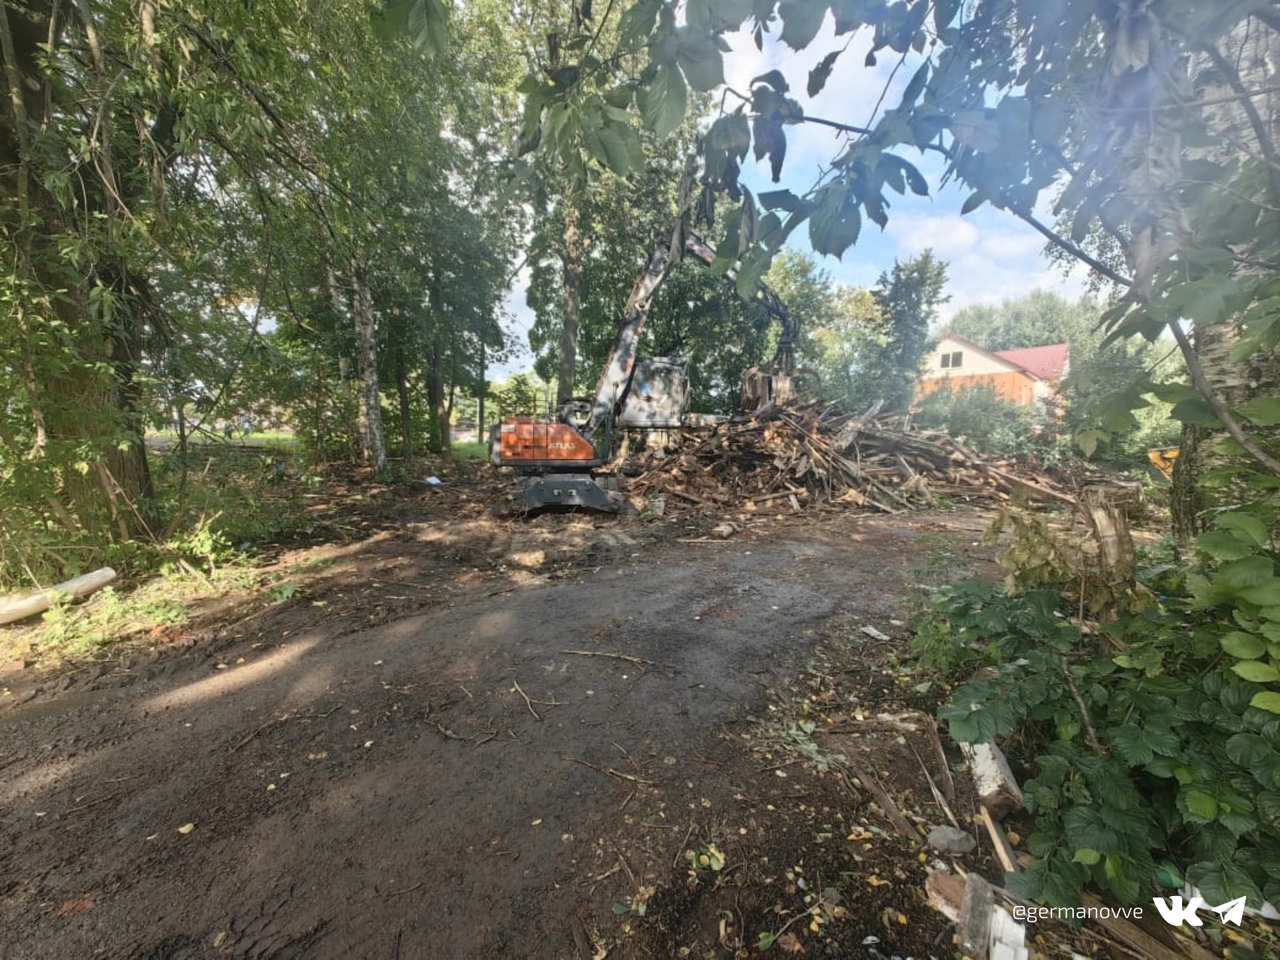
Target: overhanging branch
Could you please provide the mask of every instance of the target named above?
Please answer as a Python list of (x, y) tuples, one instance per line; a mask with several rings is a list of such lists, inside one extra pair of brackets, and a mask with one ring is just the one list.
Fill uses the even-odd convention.
[[(998, 190), (995, 195), (1002, 205), (1014, 215), (1033, 228), (1055, 246), (1089, 266), (1093, 270), (1115, 283), (1126, 288), (1132, 286), (1132, 280), (1120, 274), (1046, 225), (1018, 203), (1005, 190)], [(867, 136), (874, 135), (875, 130), (824, 119), (806, 116), (798, 119), (802, 122), (812, 123), (847, 132)], [(925, 144), (922, 149), (940, 154), (952, 162), (957, 158), (951, 149), (939, 143)]]

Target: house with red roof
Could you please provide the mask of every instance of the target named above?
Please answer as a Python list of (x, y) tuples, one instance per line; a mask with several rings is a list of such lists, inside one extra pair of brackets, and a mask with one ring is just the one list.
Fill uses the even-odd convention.
[(1062, 379), (1069, 371), (1069, 344), (1062, 343), (992, 352), (959, 335), (945, 335), (926, 359), (916, 394), (917, 402), (946, 386), (955, 394), (977, 386), (990, 386), (999, 396), (1025, 407), (1055, 397)]

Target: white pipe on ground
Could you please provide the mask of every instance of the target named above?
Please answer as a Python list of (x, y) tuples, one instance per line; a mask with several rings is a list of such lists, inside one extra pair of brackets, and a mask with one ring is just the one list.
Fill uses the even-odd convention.
[(117, 576), (113, 568), (107, 567), (72, 579), (49, 589), (37, 592), (5, 602), (0, 602), (0, 625), (12, 623), (42, 612), (61, 600), (64, 596), (79, 597), (87, 596), (104, 586)]

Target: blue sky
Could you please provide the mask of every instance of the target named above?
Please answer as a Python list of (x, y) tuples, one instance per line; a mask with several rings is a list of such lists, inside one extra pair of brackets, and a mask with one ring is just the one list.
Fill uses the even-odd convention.
[[(1051, 290), (1073, 299), (1085, 290), (1086, 272), (1078, 267), (1067, 275), (1043, 255), (1044, 239), (1015, 216), (986, 205), (962, 217), (959, 212), (968, 192), (948, 186), (927, 197), (890, 195), (889, 223), (885, 230), (866, 222), (858, 241), (840, 260), (823, 256), (817, 260), (836, 282), (864, 288), (873, 286), (883, 271), (928, 249), (948, 265), (950, 302), (941, 310), (944, 321), (960, 308), (974, 304), (995, 304), (1038, 288)], [(808, 71), (832, 50), (843, 48), (849, 37), (835, 38), (829, 14), (823, 29), (805, 51), (793, 51), (775, 39), (766, 38), (763, 50), (757, 50), (747, 32), (727, 37), (734, 51), (725, 58), (727, 86), (745, 94), (754, 78), (774, 69), (783, 71), (806, 115), (862, 126), (873, 122), (877, 102), (888, 84), (884, 104), (893, 105), (920, 61), (909, 59), (897, 67), (900, 57), (889, 50), (881, 51), (876, 67), (864, 67), (871, 37), (859, 33), (841, 55), (824, 90), (815, 99), (806, 97)], [(840, 151), (842, 141), (834, 130), (810, 124), (788, 126), (788, 150), (780, 184), (771, 184), (767, 161), (757, 166), (748, 154), (743, 180), (755, 192), (785, 187), (800, 195), (808, 191)], [(525, 334), (533, 318), (525, 302), (524, 276), (508, 297), (511, 325), (525, 351), (503, 373), (526, 369), (531, 363)], [(935, 191), (942, 169), (940, 158), (909, 150), (902, 155), (921, 169)], [(810, 252), (803, 229), (794, 236), (791, 246)], [(1045, 206), (1037, 211), (1042, 221), (1052, 223), (1052, 213)]]

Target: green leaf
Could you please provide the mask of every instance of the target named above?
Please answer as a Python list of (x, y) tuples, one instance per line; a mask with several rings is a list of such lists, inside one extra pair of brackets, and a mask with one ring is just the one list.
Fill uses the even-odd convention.
[(1166, 403), (1175, 404), (1185, 400), (1203, 399), (1203, 395), (1196, 389), (1186, 384), (1175, 382), (1167, 382), (1150, 384), (1148, 391)]
[(928, 196), (928, 183), (916, 167), (899, 156), (889, 153), (882, 153), (879, 165), (898, 168), (905, 176), (907, 185), (913, 193), (919, 196)]
[(861, 227), (861, 216), (856, 203), (849, 200), (846, 187), (838, 182), (823, 186), (816, 197), (817, 205), (809, 220), (809, 236), (815, 253), (832, 255), (839, 257), (857, 240)]
[(1251, 769), (1256, 765), (1271, 760), (1275, 755), (1275, 751), (1262, 736), (1254, 733), (1245, 732), (1232, 735), (1227, 740), (1225, 746), (1227, 756), (1235, 763), (1247, 769)]
[(1237, 408), (1237, 412), (1248, 418), (1252, 423), (1260, 427), (1272, 427), (1280, 424), (1280, 398), (1274, 397), (1257, 397)]
[(383, 42), (392, 42), (406, 35), (416, 47), (429, 58), (448, 52), (450, 40), (448, 11), (441, 0), (388, 0), (371, 17), (373, 32)]
[(1219, 318), (1226, 311), (1226, 299), (1238, 290), (1237, 281), (1228, 274), (1212, 274), (1207, 277), (1172, 286), (1160, 304), (1166, 319), (1170, 321), (1188, 319), (1200, 324), (1208, 324)]
[(413, 0), (408, 14), (408, 27), (411, 40), (417, 48), (429, 57), (446, 54), (449, 50), (450, 42), (449, 20), (448, 11), (442, 0)]
[(1095, 429), (1086, 429), (1077, 432), (1074, 437), (1075, 441), (1086, 458), (1091, 458), (1096, 450), (1099, 443), (1109, 438), (1110, 434), (1106, 431)]
[(961, 7), (961, 0), (935, 0), (934, 7), (934, 20), (935, 32), (940, 33), (953, 22)]
[(659, 64), (652, 81), (647, 85), (642, 85), (637, 92), (637, 102), (645, 123), (660, 140), (678, 128), (684, 117), (687, 104), (687, 88), (683, 77), (678, 70), (666, 64)]
[[(1247, 897), (1252, 904), (1259, 905), (1263, 899), (1256, 884), (1249, 874), (1233, 863), (1205, 861), (1192, 864), (1187, 868), (1186, 875), (1187, 882), (1197, 887), (1208, 903), (1222, 903), (1242, 895)], [(1235, 953), (1234, 947), (1230, 953)]]
[(815, 97), (821, 92), (830, 76), (835, 62), (843, 51), (837, 49), (827, 54), (810, 72), (807, 85), (807, 92), (809, 97)]
[(753, 143), (753, 151), (755, 158), (759, 160), (767, 156), (770, 161), (772, 182), (778, 183), (787, 148), (787, 140), (782, 128), (782, 121), (776, 113), (769, 115), (758, 115), (752, 119)]
[(886, 19), (887, 7), (885, 0), (833, 0), (831, 7), (834, 15), (836, 36), (855, 30), (865, 24), (880, 24)]
[(1221, 638), (1222, 649), (1227, 653), (1237, 658), (1249, 660), (1257, 659), (1265, 652), (1266, 646), (1262, 640), (1254, 635), (1238, 631), (1234, 631)]
[(930, 69), (930, 61), (926, 59), (921, 65), (908, 83), (900, 99), (902, 108), (913, 106), (923, 91), (928, 80)]
[(1202, 397), (1198, 396), (1181, 401), (1175, 404), (1170, 413), (1172, 418), (1184, 423), (1214, 428), (1221, 427), (1221, 423), (1213, 412), (1207, 400)]
[(1213, 558), (1219, 560), (1238, 560), (1251, 556), (1255, 553), (1255, 549), (1230, 533), (1222, 531), (1211, 531), (1198, 537), (1196, 542), (1200, 549)]
[(758, 199), (760, 207), (767, 210), (780, 209), (793, 212), (800, 204), (800, 200), (792, 191), (784, 189), (759, 193)]
[(1280, 714), (1280, 693), (1269, 691), (1263, 691), (1254, 695), (1250, 702), (1250, 706), (1276, 714)]
[(1087, 866), (1092, 866), (1097, 864), (1102, 860), (1102, 855), (1100, 851), (1090, 848), (1080, 848), (1075, 851), (1072, 862), (1083, 864)]
[(1109, 737), (1111, 744), (1122, 759), (1127, 763), (1134, 766), (1141, 766), (1151, 761), (1154, 756), (1154, 751), (1144, 738), (1143, 733), (1139, 728), (1131, 726), (1113, 727)]
[(1216, 520), (1216, 524), (1219, 528), (1231, 531), (1259, 547), (1265, 546), (1270, 540), (1268, 529), (1261, 519), (1253, 515), (1239, 511), (1233, 511), (1219, 516)]
[(661, 0), (640, 0), (624, 12), (619, 22), (619, 41), (621, 46), (634, 48), (643, 43), (653, 29), (655, 19), (662, 5)]
[(811, 0), (781, 0), (778, 6), (778, 14), (783, 22), (781, 40), (794, 50), (804, 49), (814, 38), (821, 27), (827, 8), (827, 4)]
[(691, 87), (699, 91), (710, 91), (725, 82), (722, 53), (711, 38), (685, 28), (680, 28), (677, 32), (677, 42), (676, 53), (677, 61)]
[(1120, 836), (1104, 820), (1099, 810), (1092, 807), (1074, 806), (1065, 813), (1062, 820), (1063, 829), (1073, 841), (1083, 843), (1087, 848), (1096, 849), (1103, 853), (1117, 850), (1121, 842)]
[(1271, 560), (1264, 557), (1252, 556), (1230, 562), (1222, 566), (1217, 573), (1216, 581), (1227, 587), (1236, 590), (1257, 586), (1274, 578), (1274, 566)]
[(725, 80), (722, 54), (717, 50), (697, 59), (680, 59), (680, 65), (691, 88), (700, 91), (710, 91), (723, 84)]
[(1269, 608), (1280, 606), (1280, 579), (1272, 578), (1259, 585), (1241, 590), (1237, 593), (1239, 598), (1260, 607)]
[(1280, 670), (1273, 664), (1252, 660), (1247, 660), (1232, 665), (1232, 671), (1244, 679), (1255, 682), (1265, 683), (1274, 682), (1280, 679)]
[(990, 152), (999, 147), (999, 131), (996, 122), (982, 110), (958, 110), (951, 119), (950, 129), (957, 142), (977, 152)]
[(620, 176), (626, 176), (631, 170), (631, 160), (624, 135), (612, 127), (608, 126), (599, 131), (599, 139), (602, 144), (606, 155), (605, 162), (612, 172)]
[(1217, 800), (1211, 795), (1198, 789), (1191, 788), (1181, 792), (1178, 796), (1178, 803), (1184, 814), (1194, 822), (1208, 823), (1215, 819), (1218, 813), (1219, 807)]
[(749, 121), (743, 112), (739, 110), (727, 116), (720, 117), (712, 125), (707, 135), (707, 147), (722, 150), (739, 161), (744, 158), (751, 146), (751, 137)]
[(757, 294), (761, 280), (768, 269), (771, 257), (767, 251), (758, 246), (753, 246), (746, 251), (739, 266), (736, 284), (736, 291), (744, 300), (751, 301)]
[(985, 192), (979, 190), (974, 192), (966, 199), (961, 208), (961, 215), (965, 215), (977, 209), (989, 200)]
[(789, 85), (785, 77), (780, 71), (775, 69), (751, 79), (750, 87), (754, 87), (758, 84), (764, 84), (770, 87), (779, 94), (783, 94), (787, 93), (789, 89)]

